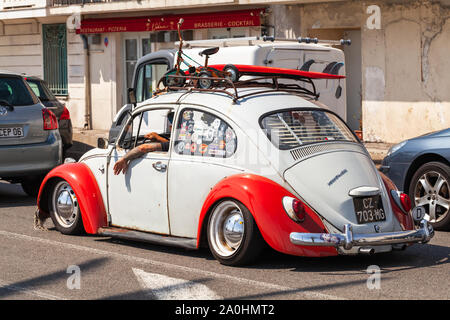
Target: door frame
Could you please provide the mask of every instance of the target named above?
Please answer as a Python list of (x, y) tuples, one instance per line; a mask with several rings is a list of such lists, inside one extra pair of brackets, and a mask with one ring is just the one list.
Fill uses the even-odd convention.
[[(123, 81), (124, 85), (123, 88), (123, 98), (126, 101), (122, 101), (122, 105), (127, 104), (128, 90), (126, 61), (127, 63), (126, 54), (126, 46), (125, 44), (126, 40), (135, 39), (137, 40), (137, 58), (136, 62), (135, 71), (137, 66), (137, 61), (144, 56), (143, 52), (142, 39), (150, 39), (150, 32), (134, 32), (132, 33), (126, 33), (122, 34), (121, 40), (122, 48), (122, 64), (124, 72), (123, 73)], [(150, 41), (150, 52), (146, 53), (146, 54), (154, 52), (154, 48), (155, 44)], [(136, 76), (133, 71), (133, 77)], [(134, 82), (132, 78), (131, 84)]]

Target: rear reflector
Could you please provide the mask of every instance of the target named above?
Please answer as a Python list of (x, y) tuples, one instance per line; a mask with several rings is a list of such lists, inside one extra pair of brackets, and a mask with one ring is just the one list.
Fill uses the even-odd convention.
[(64, 109), (60, 117), (60, 120), (70, 120), (70, 114), (67, 108), (64, 105)]
[(58, 124), (57, 119), (54, 113), (51, 111), (45, 108), (43, 110), (42, 108), (43, 122), (43, 129), (46, 130), (54, 130), (58, 129)]

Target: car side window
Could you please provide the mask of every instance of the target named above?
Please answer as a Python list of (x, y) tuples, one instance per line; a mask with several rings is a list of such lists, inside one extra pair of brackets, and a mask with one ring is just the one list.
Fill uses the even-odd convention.
[(136, 100), (138, 103), (146, 100), (152, 97), (152, 94), (156, 87), (159, 80), (165, 73), (168, 69), (168, 63), (158, 62), (160, 63), (150, 63), (140, 66), (137, 73), (135, 93), (136, 93)]
[(32, 90), (35, 94), (35, 95), (39, 97), (41, 96), (38, 85), (37, 84), (32, 82), (28, 82), (28, 84)]
[(154, 109), (145, 111), (134, 116), (132, 120), (127, 123), (127, 126), (119, 144), (123, 149), (131, 149), (142, 144), (152, 142), (145, 138), (145, 135), (149, 133), (154, 132), (167, 139), (170, 139), (172, 126), (172, 120), (171, 116), (174, 112), (170, 109)]
[(237, 138), (235, 132), (225, 121), (210, 113), (191, 109), (184, 109), (181, 113), (178, 120), (176, 130), (174, 135), (175, 139), (175, 152), (179, 154), (206, 157), (225, 158), (229, 157), (235, 153), (237, 146)]

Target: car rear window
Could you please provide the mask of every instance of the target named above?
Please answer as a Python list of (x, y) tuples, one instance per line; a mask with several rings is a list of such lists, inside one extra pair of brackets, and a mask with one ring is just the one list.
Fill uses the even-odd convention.
[(332, 113), (321, 110), (293, 110), (284, 110), (266, 115), (261, 119), (261, 126), (269, 139), (276, 147), (282, 150), (287, 150), (299, 147), (304, 145), (332, 141), (344, 141), (357, 142), (356, 138), (342, 120)]
[(51, 92), (43, 81), (28, 78), (26, 79), (30, 87), (33, 91), (39, 98), (42, 102), (48, 101), (52, 101), (57, 100), (53, 93)]
[(22, 78), (13, 76), (0, 76), (0, 104), (8, 104), (14, 106), (21, 106), (32, 105), (38, 103), (38, 101), (32, 92), (27, 86)]

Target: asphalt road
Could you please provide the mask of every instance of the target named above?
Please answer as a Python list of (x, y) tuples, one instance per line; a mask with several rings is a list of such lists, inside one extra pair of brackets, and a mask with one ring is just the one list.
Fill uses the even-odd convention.
[[(450, 299), (450, 288), (450, 232), (437, 232), (429, 244), (412, 246), (405, 251), (368, 256), (344, 256), (316, 259), (288, 256), (268, 250), (258, 262), (252, 266), (239, 268), (222, 266), (214, 259), (207, 249), (192, 251), (134, 242), (120, 241), (105, 237), (91, 236), (65, 236), (55, 230), (51, 221), (47, 222), (48, 231), (33, 230), (33, 217), (35, 209), (35, 201), (24, 194), (20, 186), (0, 182), (0, 299), (217, 299), (298, 299)], [(380, 280), (374, 277), (377, 273), (367, 273), (370, 265), (374, 271), (379, 270)]]

